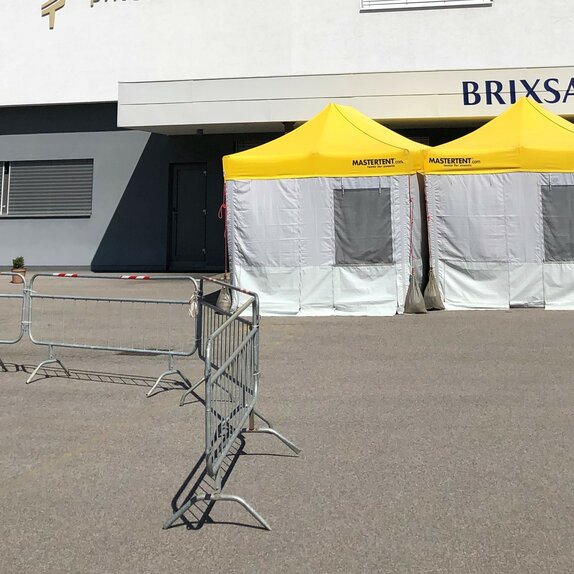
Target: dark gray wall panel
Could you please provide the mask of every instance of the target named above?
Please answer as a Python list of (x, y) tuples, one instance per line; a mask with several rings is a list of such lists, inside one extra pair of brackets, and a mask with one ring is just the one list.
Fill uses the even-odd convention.
[[(7, 267), (14, 256), (23, 255), (28, 266), (71, 267), (90, 267), (96, 271), (165, 271), (167, 266), (169, 245), (169, 210), (170, 172), (172, 164), (200, 162), (207, 166), (206, 262), (203, 269), (189, 269), (189, 271), (219, 271), (224, 269), (224, 221), (217, 217), (223, 194), (222, 156), (236, 151), (243, 140), (260, 144), (282, 134), (263, 134), (203, 135), (170, 137), (135, 131), (115, 129), (115, 103), (74, 106), (54, 106), (0, 109), (0, 162), (73, 159), (94, 159), (92, 213), (89, 218), (76, 219), (69, 217), (0, 219), (0, 267)], [(59, 129), (70, 133), (51, 133)], [(81, 131), (91, 127), (94, 131)]]
[[(15, 255), (23, 255), (30, 266), (89, 266), (117, 207), (133, 176), (150, 136), (142, 132), (115, 132), (0, 136), (0, 161), (25, 161), (93, 158), (94, 164), (92, 215), (88, 218), (21, 218), (0, 220), (0, 265), (8, 264)], [(165, 243), (164, 234), (165, 229), (150, 229), (145, 237), (147, 242), (131, 254), (131, 261), (136, 265), (151, 263), (162, 264), (160, 254)], [(144, 213), (147, 195), (153, 195), (146, 189), (141, 189), (142, 197), (138, 205), (139, 211)], [(118, 253), (124, 248), (120, 242), (115, 248)], [(131, 221), (133, 227), (137, 227), (137, 218)]]
[(0, 107), (0, 135), (51, 133), (95, 132), (104, 131), (117, 131), (117, 103), (52, 105), (48, 106)]

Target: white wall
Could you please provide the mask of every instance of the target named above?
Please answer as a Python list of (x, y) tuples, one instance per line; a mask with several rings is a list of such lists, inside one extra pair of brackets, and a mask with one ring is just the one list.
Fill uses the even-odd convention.
[(4, 0), (0, 5), (0, 47), (3, 71), (0, 86), (0, 105), (106, 101), (117, 100), (118, 82), (150, 80), (332, 73), (566, 66), (572, 64), (574, 12), (571, 0), (495, 0), (492, 7), (400, 11), (394, 12), (359, 13), (359, 0), (119, 0), (101, 0), (91, 8), (89, 0), (67, 0), (65, 7), (57, 12), (54, 30), (49, 29), (48, 18), (40, 16), (42, 0)]

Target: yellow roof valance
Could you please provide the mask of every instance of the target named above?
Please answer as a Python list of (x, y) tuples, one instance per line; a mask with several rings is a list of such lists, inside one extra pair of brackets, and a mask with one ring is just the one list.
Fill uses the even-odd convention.
[(225, 180), (272, 179), (318, 177), (343, 177), (392, 175), (413, 173), (422, 169), (422, 151), (428, 147), (402, 136), (388, 129), (351, 107), (331, 103), (316, 116), (291, 132), (270, 142), (249, 150), (223, 157)]
[(524, 96), (503, 113), (472, 133), (437, 147), (424, 150), (424, 172), (431, 174), (491, 173), (510, 172), (574, 172), (574, 125)]

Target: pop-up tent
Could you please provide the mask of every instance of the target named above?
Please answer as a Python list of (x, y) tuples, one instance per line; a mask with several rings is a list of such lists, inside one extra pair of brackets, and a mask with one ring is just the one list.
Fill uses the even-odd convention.
[(223, 158), (227, 200), (227, 232), (232, 275), (236, 285), (255, 291), (260, 295), (262, 314), (320, 315), (341, 314), (356, 315), (391, 315), (402, 311), (412, 264), (422, 276), (421, 244), (422, 240), (418, 182), (415, 171), (422, 169), (422, 150), (426, 147), (394, 133), (351, 107), (331, 104), (315, 117), (290, 133), (259, 147)]
[(505, 309), (511, 306), (535, 306), (562, 309), (574, 308), (574, 125), (526, 98), (522, 98), (502, 114), (467, 136), (426, 151), (424, 163), (431, 265), (436, 270), (446, 309)]

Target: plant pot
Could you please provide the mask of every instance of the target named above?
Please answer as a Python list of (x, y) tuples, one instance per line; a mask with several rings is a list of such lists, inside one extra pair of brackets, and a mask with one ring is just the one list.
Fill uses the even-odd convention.
[[(23, 276), (25, 276), (26, 272), (26, 268), (14, 268), (11, 270), (13, 273), (17, 273)], [(23, 282), (22, 278), (17, 275), (13, 275), (12, 278), (11, 283), (16, 284), (22, 284)]]

